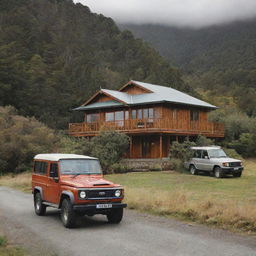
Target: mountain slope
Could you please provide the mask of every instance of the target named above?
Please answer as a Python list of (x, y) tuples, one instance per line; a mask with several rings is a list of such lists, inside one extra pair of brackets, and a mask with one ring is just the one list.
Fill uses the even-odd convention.
[(77, 106), (101, 87), (110, 88), (116, 88), (132, 79), (162, 84), (186, 91), (192, 91), (182, 80), (178, 70), (171, 68), (167, 62), (152, 48), (138, 39), (134, 39), (133, 35), (128, 31), (121, 32), (112, 20), (103, 16), (92, 13), (89, 8), (80, 4), (74, 4), (72, 0), (19, 0), (1, 0), (0, 5), (0, 105), (14, 105), (22, 115), (34, 116), (38, 119), (47, 123), (50, 127), (65, 129), (73, 114), (71, 109)]
[(177, 66), (184, 71), (186, 81), (195, 88), (202, 88), (205, 90), (210, 90), (218, 94), (223, 94), (234, 97), (238, 105), (250, 115), (256, 115), (256, 105), (255, 101), (256, 93), (256, 19), (200, 29), (178, 28), (154, 25), (119, 25), (123, 29), (130, 29), (138, 38), (142, 38), (153, 46), (159, 51), (161, 55), (168, 59), (172, 64)]

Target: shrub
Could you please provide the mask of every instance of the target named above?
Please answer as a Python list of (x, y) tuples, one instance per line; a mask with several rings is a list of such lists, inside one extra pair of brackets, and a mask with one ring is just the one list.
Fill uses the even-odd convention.
[(127, 173), (129, 170), (129, 168), (125, 165), (119, 163), (115, 163), (111, 166), (110, 171), (112, 171), (114, 173)]
[(129, 147), (129, 138), (127, 135), (123, 134), (113, 131), (109, 130), (111, 131), (101, 131), (99, 135), (95, 137), (92, 138), (90, 142), (91, 144), (91, 154), (99, 159), (105, 172), (111, 172), (111, 166), (114, 164), (118, 163), (127, 151)]
[(46, 152), (52, 152), (56, 149), (56, 145), (58, 141), (55, 132), (47, 127), (43, 124), (33, 118), (27, 118), (16, 114), (16, 110), (12, 107), (0, 107), (0, 142), (1, 140), (0, 149), (0, 173), (13, 172), (19, 172), (25, 170), (31, 166), (32, 160), (35, 154)]
[(176, 158), (172, 158), (171, 160), (172, 168), (170, 169), (180, 172), (184, 172), (185, 170), (184, 166), (184, 162), (180, 159)]
[(191, 142), (188, 140), (186, 140), (182, 143), (180, 143), (176, 141), (172, 143), (171, 147), (170, 148), (170, 158), (174, 158), (179, 159), (183, 161), (187, 160), (192, 157), (193, 152), (189, 149), (192, 147), (197, 145), (196, 144), (195, 142)]
[(214, 143), (214, 141), (205, 137), (205, 136), (200, 135), (197, 137), (196, 144), (198, 146), (206, 146), (213, 145)]

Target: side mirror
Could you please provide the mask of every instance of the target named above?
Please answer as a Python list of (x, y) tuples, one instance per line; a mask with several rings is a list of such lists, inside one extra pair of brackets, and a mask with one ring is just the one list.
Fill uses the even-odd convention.
[(59, 181), (59, 177), (55, 177), (53, 178), (56, 183), (60, 182)]

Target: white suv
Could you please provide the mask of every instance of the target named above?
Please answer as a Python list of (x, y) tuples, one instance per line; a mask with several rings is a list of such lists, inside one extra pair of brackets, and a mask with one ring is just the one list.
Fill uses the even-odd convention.
[(244, 169), (241, 161), (233, 158), (229, 158), (224, 151), (220, 147), (216, 146), (211, 146), (207, 147), (192, 147), (191, 149), (193, 152), (193, 157), (189, 161), (185, 162), (185, 167), (189, 170), (192, 175), (196, 175), (200, 171), (208, 172), (213, 173), (216, 178), (222, 178), (227, 174), (231, 174), (235, 177), (241, 177), (243, 169)]

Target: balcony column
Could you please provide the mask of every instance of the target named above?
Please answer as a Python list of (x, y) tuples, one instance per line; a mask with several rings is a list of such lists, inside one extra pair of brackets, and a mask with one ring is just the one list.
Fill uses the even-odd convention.
[(162, 158), (163, 154), (163, 138), (161, 133), (160, 135), (160, 158)]
[(132, 154), (133, 144), (132, 146), (133, 140), (133, 136), (130, 136), (130, 151), (129, 158), (132, 158)]

